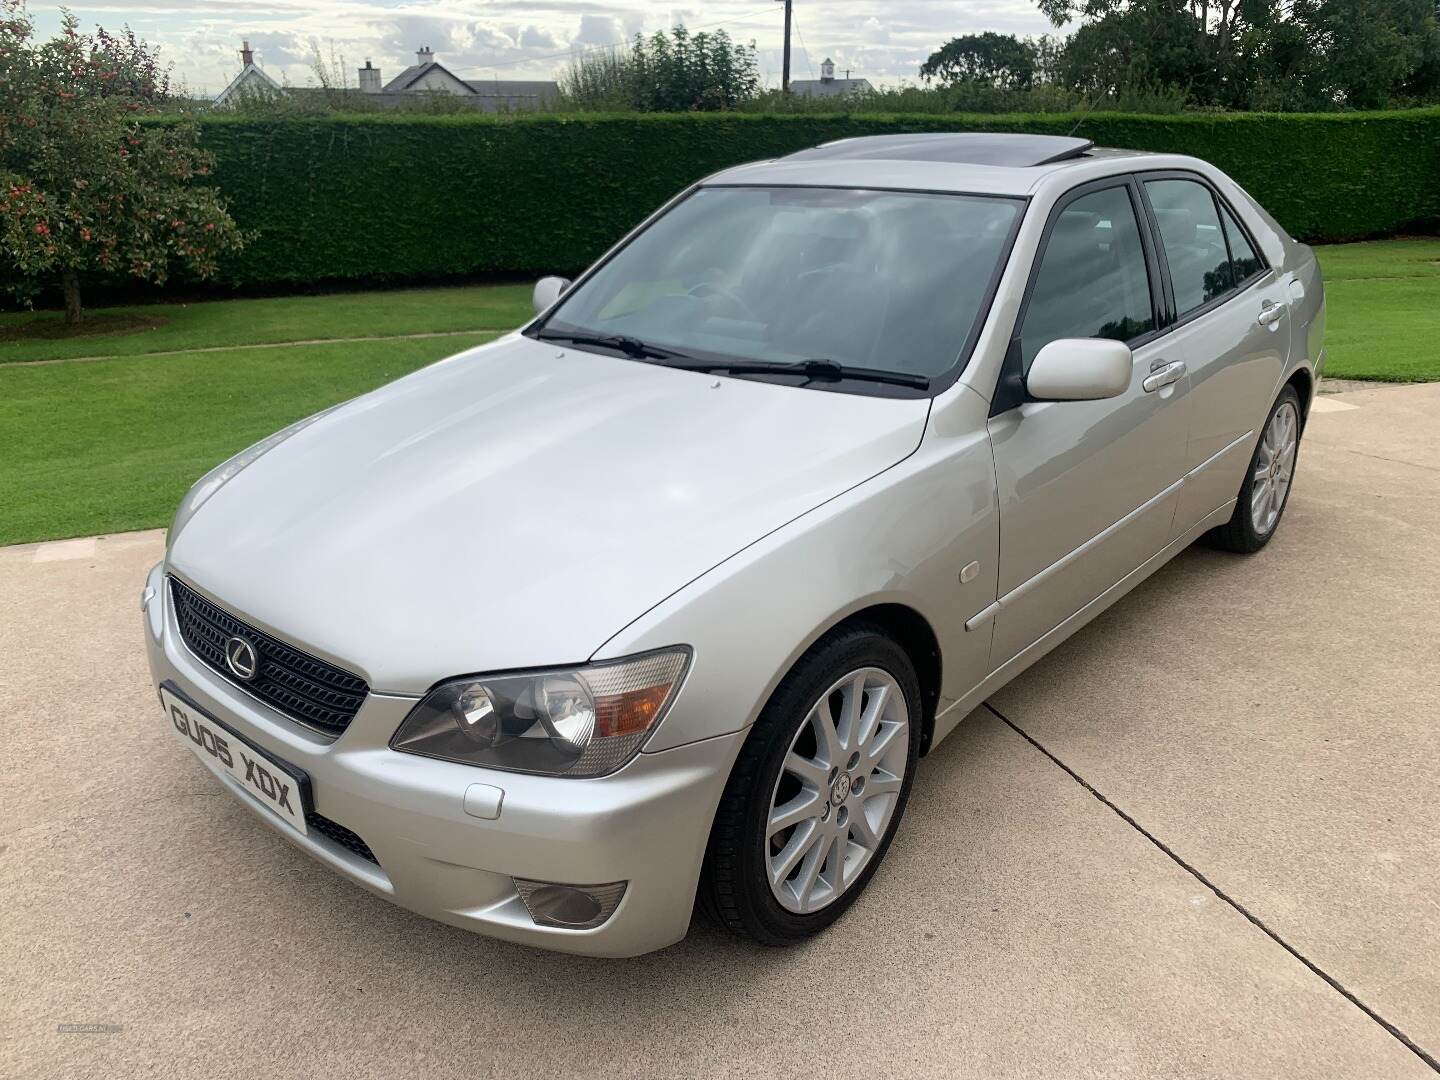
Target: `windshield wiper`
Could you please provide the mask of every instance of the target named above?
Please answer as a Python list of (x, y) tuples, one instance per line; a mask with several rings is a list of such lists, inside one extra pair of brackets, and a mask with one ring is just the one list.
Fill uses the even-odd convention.
[(811, 380), (850, 380), (880, 383), (923, 389), (930, 388), (930, 378), (923, 375), (844, 365), (829, 359), (817, 358), (794, 362), (747, 361), (677, 361), (666, 365), (693, 371), (722, 371), (734, 374), (794, 374), (804, 376)]
[(790, 374), (803, 376), (808, 380), (853, 380), (887, 384), (928, 390), (930, 378), (923, 375), (844, 365), (830, 359), (818, 358), (794, 362), (700, 360), (680, 351), (650, 344), (632, 336), (599, 334), (581, 331), (564, 331), (547, 327), (534, 332), (538, 340), (597, 346), (617, 350), (634, 359), (656, 359), (678, 369), (701, 372), (721, 371), (736, 374)]
[(580, 332), (569, 332), (545, 328), (536, 332), (535, 337), (540, 340), (562, 342), (578, 345), (590, 345), (617, 349), (629, 357), (637, 359), (654, 359), (667, 360), (685, 357), (683, 353), (646, 343), (639, 339), (624, 335), (609, 335)]

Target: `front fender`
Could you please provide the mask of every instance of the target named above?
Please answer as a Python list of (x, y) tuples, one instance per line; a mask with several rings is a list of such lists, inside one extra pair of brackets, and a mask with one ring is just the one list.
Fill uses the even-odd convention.
[[(695, 648), (695, 659), (680, 698), (645, 747), (647, 754), (735, 731), (752, 724), (780, 680), (819, 637), (847, 617), (877, 604), (900, 604), (918, 612), (935, 632), (942, 654), (941, 707), (978, 683), (989, 668), (990, 630), (966, 633), (963, 623), (995, 600), (997, 587), (998, 519), (993, 459), (984, 422), (986, 403), (967, 390), (963, 424), (947, 423), (948, 433), (931, 426), (914, 455), (745, 548), (624, 628), (594, 653), (594, 659), (608, 659), (666, 644), (685, 643)], [(980, 571), (962, 585), (960, 570), (975, 561)]]

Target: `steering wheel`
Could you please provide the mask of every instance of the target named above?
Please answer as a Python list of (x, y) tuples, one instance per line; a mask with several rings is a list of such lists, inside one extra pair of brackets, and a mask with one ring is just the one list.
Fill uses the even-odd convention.
[(740, 313), (745, 317), (754, 321), (759, 321), (757, 314), (751, 306), (737, 294), (731, 290), (712, 281), (701, 281), (687, 290), (686, 295), (703, 300), (709, 295), (717, 296), (727, 301)]

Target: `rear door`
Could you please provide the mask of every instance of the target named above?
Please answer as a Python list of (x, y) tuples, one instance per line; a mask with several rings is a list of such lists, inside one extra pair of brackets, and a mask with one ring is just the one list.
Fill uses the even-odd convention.
[[(1157, 339), (1164, 301), (1159, 267), (1137, 180), (1118, 176), (1079, 187), (1058, 203), (1047, 225), (989, 420), (1000, 501), (999, 600), (988, 612), (996, 619), (990, 666), (999, 667), (1154, 555), (1167, 543), (1185, 465), (1187, 380), (1169, 339)], [(1129, 388), (1116, 399), (1044, 403), (1027, 399), (1023, 379), (1041, 346), (1058, 338), (1105, 337), (1128, 342), (1135, 361)]]
[(1160, 239), (1158, 250), (1165, 273), (1166, 299), (1174, 342), (1170, 349), (1186, 363), (1189, 374), (1189, 430), (1185, 458), (1186, 478), (1174, 520), (1173, 535), (1180, 535), (1236, 496), (1258, 435), (1254, 427), (1263, 419), (1285, 366), (1290, 338), (1289, 297), (1279, 274), (1264, 261), (1259, 248), (1232, 208), (1204, 178), (1189, 172), (1141, 173), (1142, 187)]

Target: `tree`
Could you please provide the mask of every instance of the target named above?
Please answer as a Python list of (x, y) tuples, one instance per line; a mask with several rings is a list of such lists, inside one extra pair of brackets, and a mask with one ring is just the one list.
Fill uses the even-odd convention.
[(1058, 27), (1076, 18), (1082, 23), (1065, 46), (1061, 82), (1075, 89), (1116, 95), (1128, 90), (1182, 90), (1192, 104), (1230, 108), (1324, 109), (1389, 107), (1440, 99), (1440, 37), (1435, 0), (1036, 0), (1040, 10)]
[(1156, 2), (1118, 6), (1078, 28), (1067, 43), (1060, 66), (1062, 83), (1085, 94), (1117, 97), (1128, 92), (1152, 93), (1179, 88), (1194, 98), (1204, 98), (1209, 84), (1214, 80), (1215, 65), (1207, 59), (1207, 48), (1198, 24), (1178, 3)]
[(1197, 104), (1224, 104), (1222, 87), (1233, 83), (1238, 38), (1251, 17), (1263, 16), (1272, 0), (1037, 0), (1039, 9), (1057, 28), (1076, 18), (1082, 23), (1066, 45), (1062, 79), (1066, 84), (1089, 93), (1121, 94), (1127, 91), (1152, 92), (1180, 89)]
[(918, 73), (927, 83), (935, 79), (946, 86), (961, 83), (988, 85), (1001, 89), (1021, 89), (1030, 87), (1036, 78), (1037, 54), (1035, 46), (1012, 35), (985, 32), (977, 35), (964, 35), (953, 38), (928, 58)]
[(1440, 37), (1433, 0), (1292, 0), (1291, 17), (1303, 31), (1310, 52), (1325, 59), (1305, 72), (1319, 93), (1352, 108), (1371, 109), (1407, 103), (1406, 97), (1428, 98), (1437, 88), (1434, 60), (1440, 49)]
[(691, 34), (681, 25), (668, 33), (657, 32), (647, 39), (637, 34), (627, 53), (603, 53), (574, 60), (561, 79), (561, 93), (570, 103), (587, 108), (624, 108), (645, 111), (729, 110), (757, 96), (759, 89), (758, 62), (755, 46), (736, 45), (724, 30)]
[(0, 0), (0, 274), (19, 295), (32, 295), (43, 281), (57, 282), (63, 290), (67, 326), (82, 320), (81, 287), (84, 280), (130, 278), (163, 284), (175, 263), (201, 278), (214, 274), (219, 256), (241, 246), (244, 240), (215, 188), (195, 182), (210, 173), (214, 160), (198, 147), (198, 129), (187, 121), (143, 126), (138, 119), (161, 112), (169, 95), (168, 76), (159, 66), (153, 52), (127, 29), (122, 35), (78, 33), (78, 20), (66, 11), (58, 37), (42, 45), (32, 44), (33, 30), (21, 0)]

